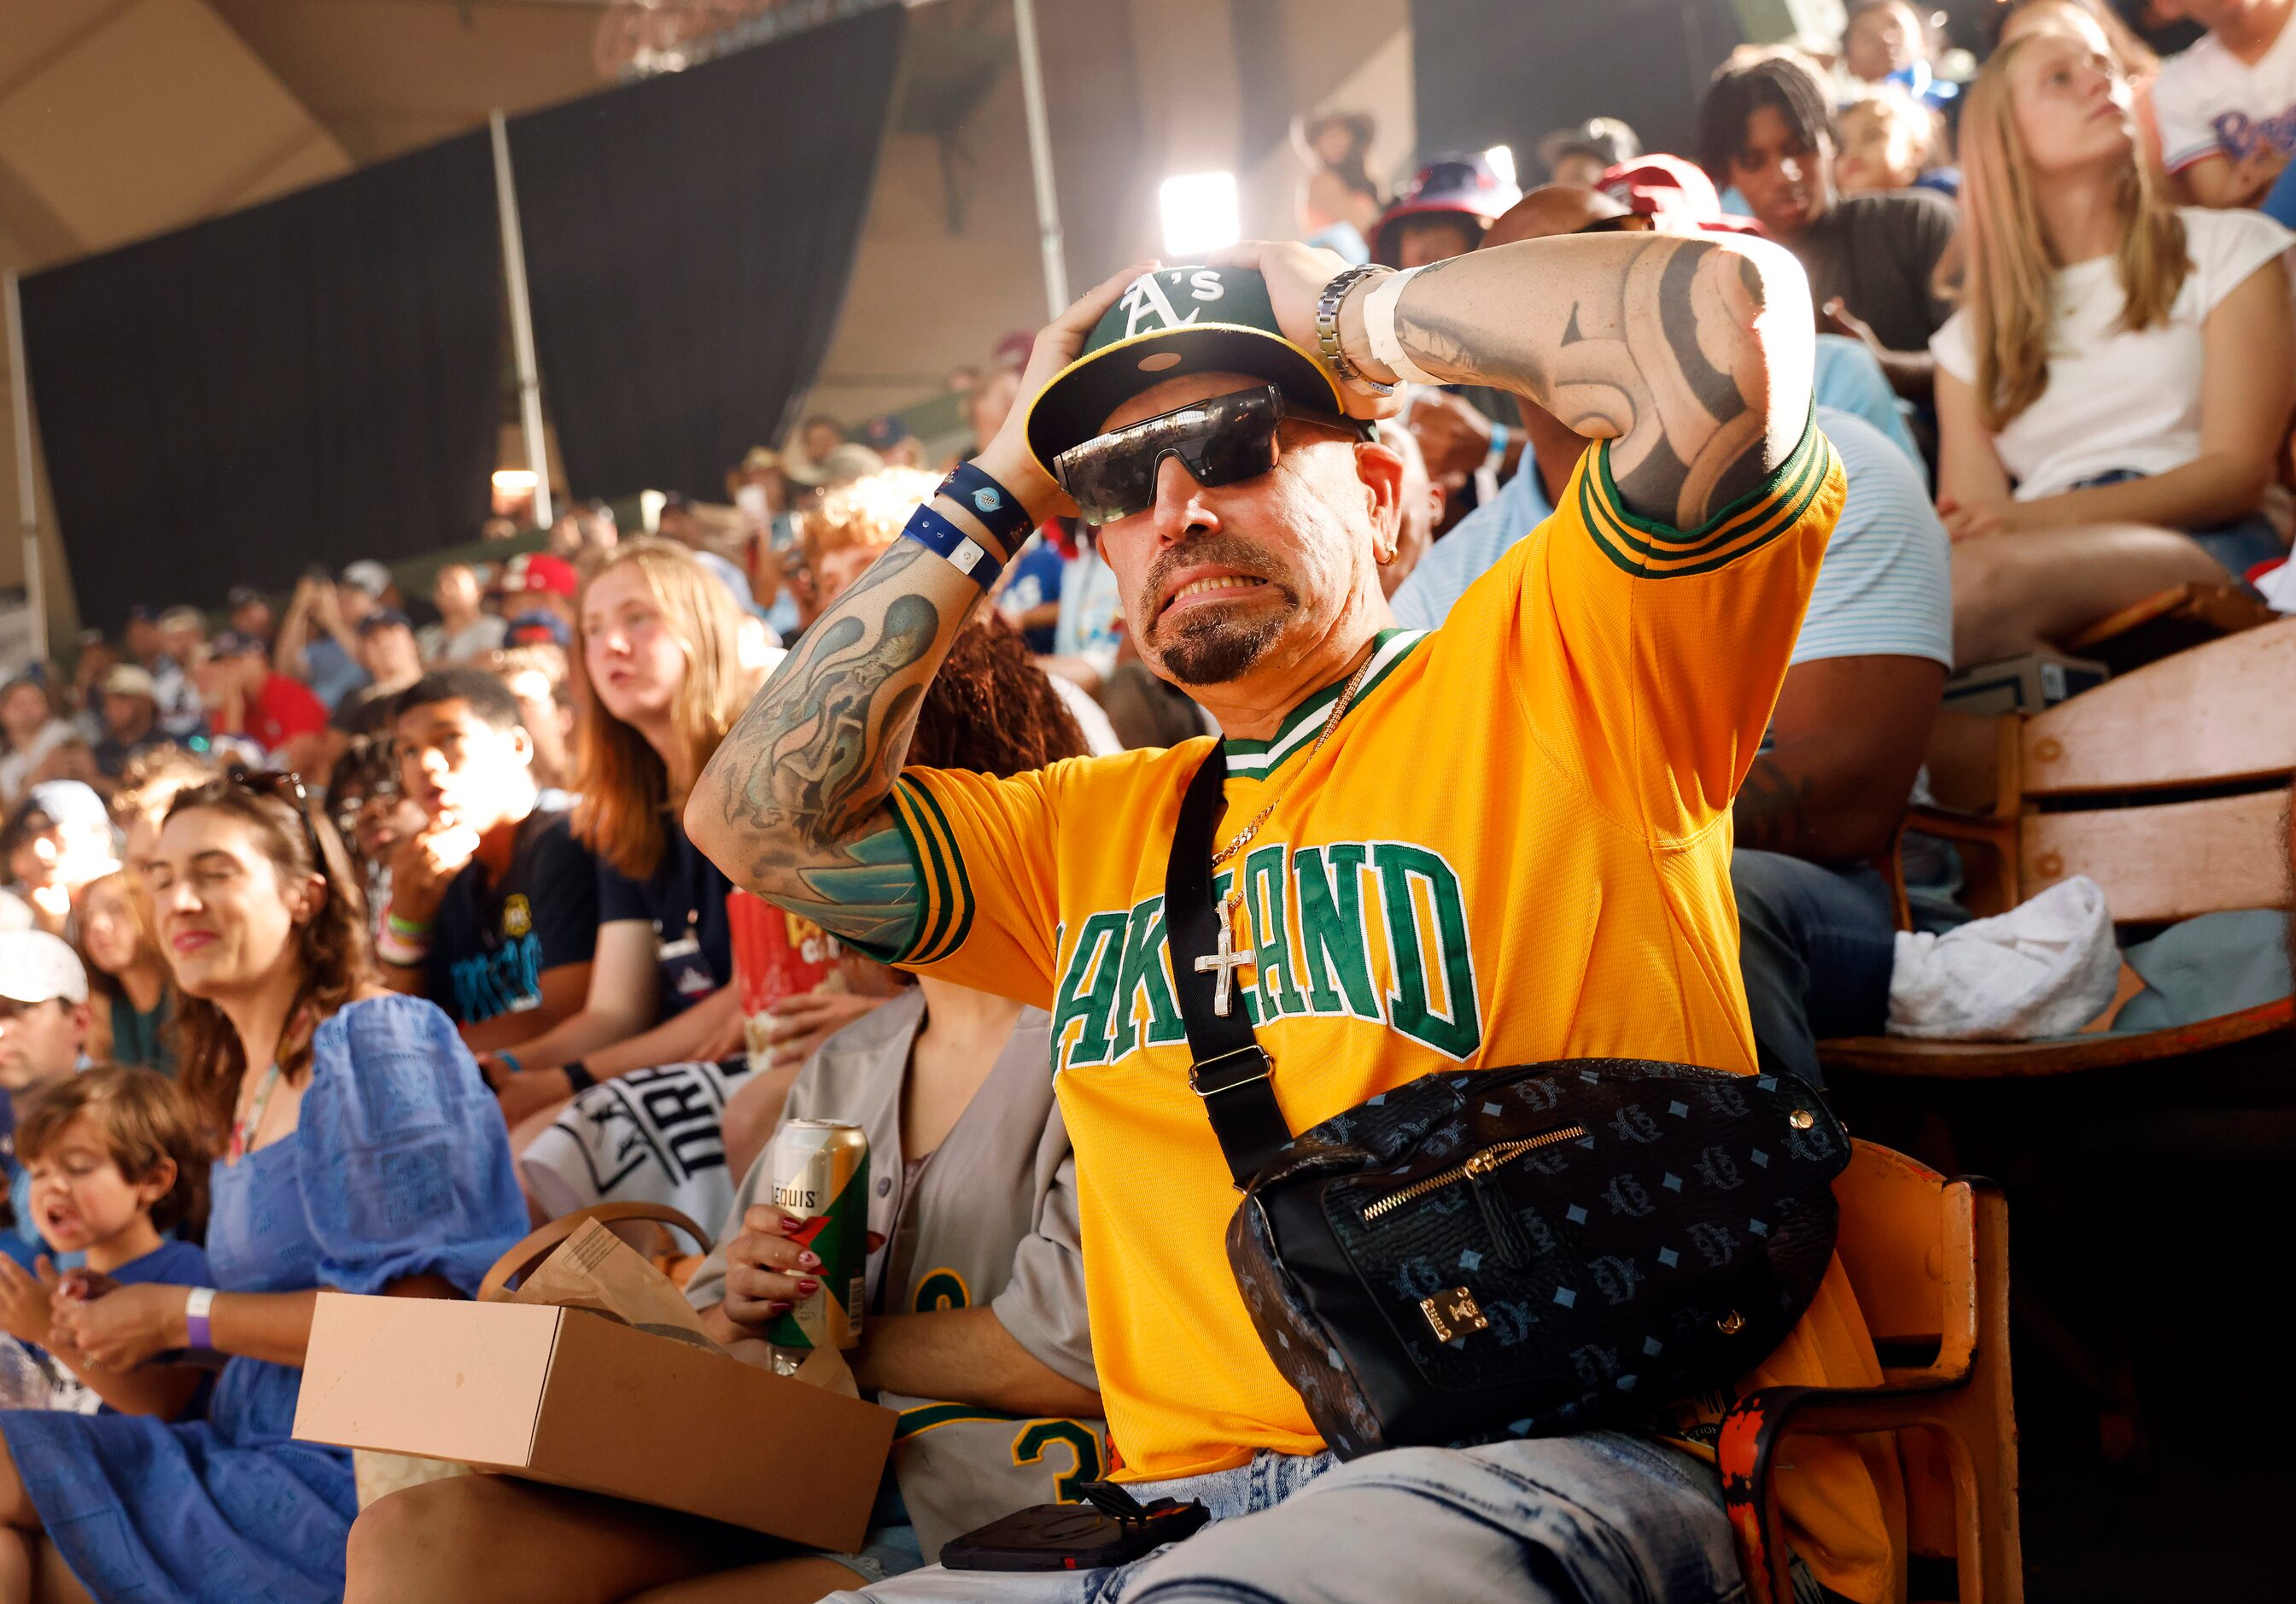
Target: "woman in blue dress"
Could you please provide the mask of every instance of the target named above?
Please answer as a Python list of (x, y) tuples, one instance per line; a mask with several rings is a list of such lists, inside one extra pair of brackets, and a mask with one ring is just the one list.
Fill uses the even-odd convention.
[[(146, 1417), (0, 1412), (0, 1604), (27, 1604), (60, 1560), (95, 1600), (332, 1600), (342, 1591), (345, 1536), (357, 1510), (348, 1452), (291, 1440), (294, 1410), (317, 1289), (415, 1296), (469, 1296), (491, 1263), (528, 1230), (498, 1106), (446, 1016), (430, 1004), (372, 986), (362, 901), (341, 844), (289, 776), (223, 779), (186, 793), (171, 808), (147, 873), (162, 940), (182, 997), (183, 1082), (228, 1142), (214, 1172), (207, 1253), (215, 1282), (205, 1345), (229, 1356), (203, 1418), (171, 1423)], [(58, 1311), (55, 1332), (94, 1364), (122, 1370), (192, 1345), (193, 1287), (125, 1286)]]

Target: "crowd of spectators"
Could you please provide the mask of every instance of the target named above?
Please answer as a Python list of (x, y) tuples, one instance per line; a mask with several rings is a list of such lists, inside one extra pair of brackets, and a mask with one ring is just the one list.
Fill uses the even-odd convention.
[[(724, 506), (650, 493), (632, 510), (575, 503), (532, 554), (441, 566), (415, 596), (378, 561), (307, 573), (284, 598), (234, 588), (220, 614), (158, 605), (0, 685), (0, 1601), (48, 1596), (62, 1565), (94, 1597), (328, 1598), (621, 1598), (694, 1575), (760, 1564), (758, 1597), (809, 1597), (929, 1563), (947, 1538), (1037, 1499), (1050, 1481), (1009, 1451), (1021, 1423), (1074, 1422), (1097, 1468), (1111, 1463), (1079, 1261), (1093, 1205), (1044, 1071), (1053, 1027), (1042, 1009), (848, 952), (819, 989), (777, 1003), (760, 1036), (736, 987), (727, 874), (685, 826), (696, 785), (786, 654), (842, 649), (816, 628), (868, 574), (950, 465), (1006, 432), (1030, 395), (1028, 335), (955, 377), (972, 441), (940, 462), (896, 414), (852, 428), (823, 415), (731, 468)], [(1898, 914), (1884, 878), (1949, 674), (2069, 642), (2098, 619), (2175, 584), (2244, 586), (2285, 557), (2296, 506), (2289, 218), (2296, 213), (2296, 0), (2177, 0), (2209, 33), (2162, 62), (2101, 0), (2010, 0), (1981, 65), (1948, 59), (1931, 19), (1906, 0), (1858, 0), (1832, 57), (1749, 47), (1715, 72), (1687, 155), (1650, 151), (1615, 118), (1561, 128), (1537, 148), (1550, 181), (1524, 192), (1481, 155), (1441, 156), (1392, 190), (1371, 167), (1372, 119), (1347, 111), (1300, 124), (1300, 234), (1348, 259), (1411, 269), (1559, 235), (1761, 236), (1800, 263), (1816, 314), (1814, 418), (1845, 470), (1844, 495), (1761, 742), (1733, 803), (1738, 963), (1756, 1063), (1819, 1081), (1818, 1040), (1883, 1028)], [(360, 1512), (345, 1453), (292, 1440), (294, 1399), (316, 1289), (460, 1297), (529, 1227), (601, 1201), (657, 1201), (725, 1227), (686, 1291), (714, 1337), (750, 1335), (816, 1284), (763, 1189), (760, 1153), (783, 1118), (843, 1115), (867, 1101), (881, 1175), (870, 1226), (963, 1241), (971, 1303), (931, 1304), (916, 1284), (939, 1260), (874, 1258), (860, 1385), (896, 1405), (965, 1404), (967, 1425), (894, 1455), (892, 1499), (860, 1556), (795, 1557), (660, 1511), (491, 1477), (433, 1483)], [(1111, 562), (1081, 519), (1052, 517), (1028, 535), (918, 702), (910, 762), (1005, 777), (1220, 733), (1215, 717), (1143, 657)], [(1589, 440), (1525, 393), (1414, 383), (1389, 424), (1395, 532), (1378, 584), (1406, 631), (1436, 630), (1589, 481)], [(828, 712), (808, 766), (852, 766)], [(176, 1365), (187, 1345), (225, 1356), (219, 1373)]]

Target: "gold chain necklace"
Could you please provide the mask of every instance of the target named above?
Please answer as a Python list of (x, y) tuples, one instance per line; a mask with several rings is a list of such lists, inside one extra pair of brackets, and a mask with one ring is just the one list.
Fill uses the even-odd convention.
[[(1375, 645), (1345, 685), (1308, 753), (1306, 761), (1309, 762), (1328, 739), (1353, 699), (1378, 652)], [(1216, 851), (1211, 859), (1212, 868), (1218, 868), (1249, 844), (1289, 793), (1289, 785), (1273, 799), (1225, 846)], [(1241, 901), (1240, 894), (1232, 892), (1228, 900), (1231, 906)]]
[[(1236, 969), (1252, 966), (1252, 950), (1233, 944), (1234, 920), (1244, 902), (1240, 881), (1231, 888), (1218, 908), (1218, 953), (1198, 958), (1195, 967), (1201, 972), (1216, 972), (1215, 1013), (1223, 1017), (1229, 1016)], [(1378, 654), (1375, 643), (1342, 689), (1308, 753), (1307, 759), (1310, 761), (1329, 738), (1354, 697)], [(1210, 863), (1215, 869), (1247, 847), (1289, 793), (1289, 784), (1225, 845), (1214, 852)]]

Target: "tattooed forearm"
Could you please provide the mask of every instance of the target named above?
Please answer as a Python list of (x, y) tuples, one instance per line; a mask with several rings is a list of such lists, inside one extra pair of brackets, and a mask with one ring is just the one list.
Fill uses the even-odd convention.
[(1801, 858), (1814, 857), (1810, 804), (1816, 786), (1810, 777), (1791, 773), (1768, 753), (1756, 757), (1734, 802), (1734, 843), (1738, 848), (1772, 851)]
[(1447, 382), (1494, 384), (1522, 391), (1579, 434), (1612, 440), (1611, 471), (1629, 507), (1681, 528), (1693, 527), (1754, 486), (1798, 442), (1808, 409), (1808, 325), (1806, 283), (1782, 251), (1671, 236), (1614, 234), (1528, 241), (1455, 259), (1421, 272), (1397, 303), (1396, 333), (1415, 363)]
[(904, 541), (889, 549), (808, 633), (767, 683), (707, 766), (688, 805), (687, 827), (696, 841), (738, 882), (833, 931), (881, 949), (901, 945), (922, 902), (910, 860), (886, 809), (887, 797), (906, 756), (926, 687), (980, 593), (973, 584), (918, 545)]

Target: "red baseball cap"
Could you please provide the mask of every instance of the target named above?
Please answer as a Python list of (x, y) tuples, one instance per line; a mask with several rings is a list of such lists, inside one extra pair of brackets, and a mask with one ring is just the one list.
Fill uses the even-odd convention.
[(1595, 187), (1637, 214), (1651, 217), (1658, 231), (1670, 233), (1703, 231), (1741, 233), (1759, 231), (1753, 219), (1725, 214), (1711, 179), (1695, 164), (1675, 156), (1655, 152), (1612, 166), (1601, 176)]
[(1485, 153), (1440, 156), (1420, 169), (1375, 223), (1371, 242), (1374, 260), (1393, 266), (1399, 251), (1397, 226), (1412, 217), (1449, 215), (1473, 219), (1477, 234), (1522, 199), (1519, 186), (1498, 177)]
[(573, 566), (563, 559), (545, 553), (529, 553), (512, 558), (505, 567), (502, 589), (506, 593), (551, 593), (571, 598), (579, 591), (579, 577)]

